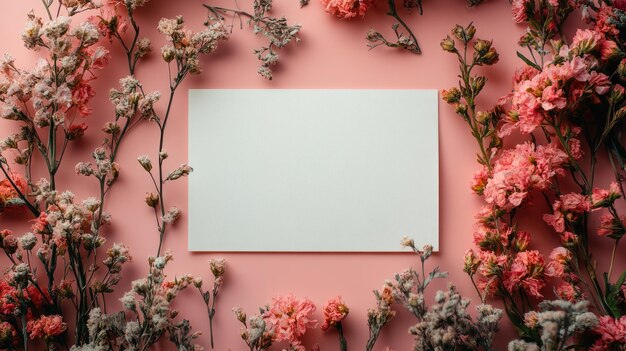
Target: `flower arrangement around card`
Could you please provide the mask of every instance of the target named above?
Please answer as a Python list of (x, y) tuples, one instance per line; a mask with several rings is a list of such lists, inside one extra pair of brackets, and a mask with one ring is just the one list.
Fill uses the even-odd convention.
[[(484, 200), (484, 206), (476, 216), (474, 235), (475, 248), (466, 253), (464, 268), (483, 301), (493, 296), (501, 299), (508, 317), (518, 329), (521, 340), (510, 342), (509, 350), (564, 350), (568, 349), (619, 350), (626, 346), (626, 284), (626, 272), (614, 272), (614, 263), (620, 258), (618, 246), (626, 228), (618, 201), (623, 198), (624, 149), (622, 139), (625, 97), (623, 84), (626, 79), (626, 60), (623, 37), (626, 3), (619, 1), (551, 1), (517, 0), (512, 3), (513, 20), (528, 27), (518, 43), (530, 54), (517, 53), (523, 64), (513, 78), (513, 90), (502, 97), (491, 110), (480, 109), (477, 100), (487, 79), (476, 71), (479, 67), (494, 65), (499, 59), (491, 41), (475, 38), (476, 30), (473, 25), (453, 27), (452, 34), (441, 42), (441, 48), (457, 57), (460, 65), (459, 86), (442, 92), (443, 99), (452, 106), (469, 128), (478, 145), (477, 159), (480, 166), (470, 188)], [(545, 222), (561, 242), (550, 253), (532, 249), (532, 234), (524, 229), (519, 220), (520, 211), (545, 200), (547, 211), (539, 220)], [(562, 32), (567, 19), (578, 8), (590, 27), (577, 29), (571, 41)], [(594, 250), (596, 241), (611, 241), (613, 249), (606, 267), (597, 262), (598, 253)], [(603, 159), (612, 170), (608, 176), (598, 170)], [(543, 301), (552, 295), (548, 287), (553, 287), (557, 301)]]
[[(192, 33), (181, 16), (162, 19), (155, 25), (168, 42), (159, 53), (169, 72), (164, 104), (160, 93), (143, 85), (137, 75), (144, 57), (152, 54), (151, 39), (141, 37), (135, 14), (150, 3), (146, 0), (111, 0), (101, 3), (89, 0), (42, 0), (43, 18), (30, 11), (22, 37), (25, 46), (41, 58), (33, 69), (23, 69), (7, 54), (0, 63), (0, 117), (15, 122), (16, 131), (0, 141), (0, 213), (5, 216), (20, 212), (29, 213), (30, 231), (19, 236), (7, 229), (0, 230), (0, 246), (10, 264), (0, 282), (0, 348), (25, 351), (36, 348), (86, 350), (148, 350), (168, 341), (178, 350), (202, 349), (196, 342), (199, 335), (172, 305), (179, 293), (188, 288), (197, 289), (206, 312), (211, 345), (217, 298), (224, 283), (226, 264), (223, 259), (211, 259), (207, 266), (212, 276), (209, 291), (201, 278), (182, 273), (170, 280), (164, 270), (174, 257), (165, 247), (169, 231), (182, 212), (168, 201), (167, 185), (192, 173), (190, 165), (169, 166), (165, 138), (177, 90), (189, 75), (201, 73), (200, 57), (211, 54), (232, 35), (225, 16), (247, 19), (255, 34), (260, 34), (269, 42), (254, 52), (260, 62), (257, 72), (269, 80), (278, 58), (277, 50), (299, 40), (300, 26), (271, 15), (271, 0), (254, 0), (251, 12), (208, 5), (205, 29)], [(400, 306), (416, 318), (408, 332), (414, 339), (413, 350), (493, 350), (499, 321), (504, 313), (516, 327), (520, 338), (509, 343), (509, 350), (623, 350), (626, 346), (626, 272), (615, 272), (615, 262), (620, 259), (619, 243), (626, 232), (626, 219), (621, 215), (626, 152), (622, 142), (623, 119), (626, 114), (626, 57), (623, 38), (626, 27), (626, 2), (619, 0), (512, 0), (513, 21), (528, 26), (519, 43), (529, 54), (516, 53), (524, 65), (513, 78), (513, 88), (491, 110), (479, 109), (478, 98), (488, 80), (476, 70), (498, 63), (499, 55), (492, 41), (477, 38), (474, 25), (456, 26), (440, 45), (460, 62), (459, 86), (442, 92), (443, 97), (467, 125), (478, 146), (478, 169), (470, 188), (485, 201), (474, 226), (474, 247), (464, 256), (464, 269), (481, 298), (474, 314), (469, 312), (470, 300), (461, 296), (453, 284), (434, 295), (434, 303), (428, 306), (426, 291), (432, 280), (448, 276), (438, 268), (425, 272), (433, 247), (416, 248), (412, 239), (404, 238), (401, 244), (418, 255), (420, 266), (400, 272), (374, 293), (375, 306), (367, 312), (368, 338), (365, 350), (371, 351)], [(156, 124), (154, 155), (144, 154), (136, 159), (154, 187), (148, 191), (144, 201), (155, 216), (155, 255), (147, 258), (148, 274), (125, 287), (121, 277), (122, 268), (132, 261), (129, 249), (121, 243), (107, 244), (102, 228), (113, 220), (106, 210), (109, 191), (124, 172), (116, 156), (139, 123)], [(348, 304), (339, 295), (325, 302), (319, 319), (314, 301), (287, 293), (275, 297), (256, 314), (248, 316), (239, 306), (232, 310), (241, 324), (242, 345), (253, 351), (274, 348), (305, 350), (303, 336), (314, 327), (336, 336), (341, 351), (349, 349), (344, 329), (350, 322)], [(111, 61), (108, 45), (120, 46), (128, 73), (108, 94), (115, 114), (101, 129), (106, 141), (91, 154), (92, 160), (71, 167), (71, 171), (94, 180), (96, 196), (79, 201), (71, 191), (58, 188), (57, 175), (68, 170), (63, 157), (74, 142), (87, 134), (96, 73)], [(531, 233), (522, 229), (519, 211), (535, 204), (531, 199), (545, 200), (549, 210), (541, 218), (561, 243), (548, 253), (533, 249)], [(367, 35), (370, 47), (385, 46), (421, 53), (416, 36), (398, 14), (394, 0), (388, 2), (390, 15), (398, 22), (392, 28), (398, 40), (391, 42), (373, 29)], [(362, 1), (323, 0), (326, 11), (342, 19), (363, 18), (372, 2)], [(590, 28), (577, 30), (570, 43), (562, 30), (569, 16), (579, 10)], [(595, 260), (594, 243), (600, 240), (610, 241), (613, 247), (606, 270)], [(597, 170), (603, 156), (613, 171), (611, 180)], [(114, 288), (126, 291), (115, 308), (109, 300)], [(422, 10), (422, 0), (404, 1), (404, 8)], [(489, 298), (501, 299), (503, 311), (486, 304)], [(32, 170), (35, 162), (44, 166), (43, 177)]]

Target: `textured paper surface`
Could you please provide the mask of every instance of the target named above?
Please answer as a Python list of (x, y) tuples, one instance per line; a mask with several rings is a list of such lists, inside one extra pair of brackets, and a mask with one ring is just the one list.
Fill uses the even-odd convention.
[(400, 251), (399, 240), (404, 234), (414, 237), (418, 245), (429, 243), (438, 248), (438, 143), (437, 90), (225, 90), (199, 89), (189, 91), (189, 162), (195, 170), (189, 179), (189, 247), (190, 251)]

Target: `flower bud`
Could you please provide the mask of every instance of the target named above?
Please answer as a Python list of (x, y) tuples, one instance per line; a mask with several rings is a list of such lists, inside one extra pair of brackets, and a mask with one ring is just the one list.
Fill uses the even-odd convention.
[(463, 271), (468, 274), (471, 275), (475, 274), (481, 262), (479, 258), (476, 255), (473, 250), (469, 250), (465, 253), (464, 260), (464, 264)]
[(218, 278), (222, 276), (225, 272), (225, 266), (226, 262), (225, 259), (221, 258), (222, 259), (210, 259), (209, 261), (210, 269), (215, 278)]
[(233, 312), (234, 312), (236, 317), (240, 322), (245, 324), (247, 319), (246, 313), (243, 310), (240, 306), (235, 306), (237, 307), (233, 308)]
[(150, 207), (154, 208), (158, 205), (159, 201), (159, 197), (158, 194), (152, 192), (147, 194), (145, 198), (145, 203)]
[(442, 90), (442, 96), (443, 100), (450, 104), (459, 102), (461, 97), (461, 93), (459, 89), (455, 87), (452, 88), (448, 90)]
[(470, 86), (475, 95), (477, 95), (483, 88), (485, 84), (486, 80), (486, 78), (482, 76), (477, 76), (479, 77), (474, 77), (470, 78)]
[(476, 121), (479, 123), (483, 125), (487, 125), (491, 119), (491, 114), (488, 112), (484, 111), (480, 111), (476, 113)]
[(143, 155), (139, 157), (138, 156), (138, 161), (144, 169), (148, 172), (150, 172), (152, 168), (152, 165), (150, 160), (148, 156), (147, 155)]
[(453, 53), (457, 51), (456, 47), (455, 49), (455, 44), (453, 40), (448, 36), (446, 38), (442, 40), (440, 44), (443, 50), (449, 52)]
[(407, 236), (404, 236), (401, 241), (401, 246), (411, 248), (415, 248), (415, 244), (413, 239)]
[(169, 46), (166, 46), (162, 48), (161, 52), (163, 60), (168, 63), (172, 61), (175, 57), (175, 51), (173, 47)]

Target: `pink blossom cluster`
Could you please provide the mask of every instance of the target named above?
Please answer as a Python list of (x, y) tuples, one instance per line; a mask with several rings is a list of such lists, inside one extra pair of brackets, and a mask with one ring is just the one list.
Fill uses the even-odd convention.
[[(6, 210), (17, 209), (23, 207), (21, 203), (17, 202), (19, 199), (19, 195), (9, 179), (4, 179), (0, 181), (0, 213)], [(15, 173), (10, 175), (12, 182), (15, 184), (22, 194), (27, 194), (27, 187), (28, 185), (26, 180), (21, 174)]]
[[(552, 63), (545, 67), (542, 71), (527, 79), (518, 83), (515, 90), (510, 97), (511, 109), (506, 118), (506, 122), (500, 129), (499, 133), (501, 137), (508, 135), (515, 129), (519, 129), (523, 133), (531, 133), (537, 128), (543, 126), (553, 126), (560, 121), (562, 112), (569, 106), (575, 106), (582, 98), (587, 98), (591, 101), (598, 101), (597, 97), (604, 95), (610, 90), (611, 84), (608, 76), (592, 69), (597, 65), (597, 60), (586, 51), (585, 57), (574, 56), (562, 63)], [(582, 46), (588, 46), (583, 39), (578, 43)]]
[(372, 1), (370, 0), (321, 0), (321, 1), (325, 7), (326, 12), (339, 18), (348, 20), (357, 18), (360, 19), (364, 17), (368, 9), (371, 5)]
[(531, 191), (535, 189), (544, 190), (551, 184), (554, 176), (558, 174), (563, 174), (568, 158), (566, 154), (554, 144), (536, 146), (534, 143), (527, 142), (518, 145), (513, 149), (503, 151), (494, 164), (490, 175), (484, 167), (477, 173), (472, 189), (482, 191), (487, 203), (503, 210), (508, 211), (520, 206), (530, 195)]
[(67, 328), (67, 324), (63, 321), (62, 316), (58, 315), (53, 315), (49, 316), (43, 316), (38, 319), (29, 321), (27, 324), (27, 330), (31, 339), (40, 338), (48, 338), (56, 336), (62, 334)]
[(315, 311), (316, 307), (312, 301), (306, 298), (298, 298), (292, 294), (288, 294), (273, 298), (268, 310), (262, 316), (269, 330), (273, 331), (275, 341), (287, 341), (293, 349), (300, 351), (306, 350), (301, 343), (302, 336), (306, 333), (307, 329), (316, 327), (317, 321), (312, 319), (312, 315)]
[(599, 335), (599, 338), (590, 349), (590, 351), (603, 351), (618, 350), (626, 344), (626, 315), (618, 319), (608, 316), (602, 316), (594, 332)]

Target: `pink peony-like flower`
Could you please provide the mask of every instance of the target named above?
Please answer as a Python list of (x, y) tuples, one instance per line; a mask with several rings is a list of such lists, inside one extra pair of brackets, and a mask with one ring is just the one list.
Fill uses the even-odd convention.
[(340, 296), (334, 298), (329, 300), (324, 307), (323, 311), (324, 313), (324, 322), (321, 328), (324, 331), (335, 325), (340, 322), (348, 316), (349, 310), (345, 303), (342, 300)]
[(564, 247), (557, 247), (551, 252), (550, 257), (551, 262), (546, 266), (546, 275), (553, 277), (564, 277), (568, 265), (572, 258), (572, 254), (569, 250)]
[(325, 6), (325, 10), (326, 12), (339, 18), (348, 20), (356, 18), (363, 18), (371, 4), (371, 0), (320, 0)]
[(47, 338), (62, 334), (67, 328), (67, 324), (62, 321), (62, 317), (59, 315), (52, 315), (48, 316), (43, 316), (36, 320), (32, 320), (27, 323), (27, 330), (31, 339), (34, 339), (40, 337)]
[(562, 282), (556, 287), (555, 292), (557, 296), (561, 299), (566, 300), (571, 302), (575, 302), (578, 298), (580, 294), (572, 284), (564, 282)]
[(553, 144), (537, 146), (529, 142), (516, 145), (515, 149), (505, 150), (494, 163), (492, 175), (484, 189), (484, 194), (486, 202), (505, 210), (510, 210), (521, 205), (528, 197), (531, 190), (536, 189), (544, 189), (550, 185), (554, 176), (564, 172), (563, 167), (568, 159), (567, 155)]
[(315, 328), (318, 322), (311, 318), (316, 308), (313, 302), (306, 298), (300, 299), (291, 294), (273, 298), (268, 310), (263, 314), (263, 318), (267, 325), (269, 330), (273, 331), (276, 341), (287, 341), (293, 346), (301, 345), (300, 340), (308, 328)]
[(542, 297), (540, 290), (545, 286), (544, 275), (544, 259), (538, 251), (532, 250), (517, 253), (509, 269), (505, 272), (504, 279), (504, 285), (509, 292), (517, 289), (520, 287), (531, 296), (538, 297)]
[(618, 319), (608, 316), (600, 316), (599, 322), (594, 331), (600, 337), (592, 347), (590, 350), (594, 351), (607, 350), (612, 350), (621, 345), (626, 344), (626, 315)]

